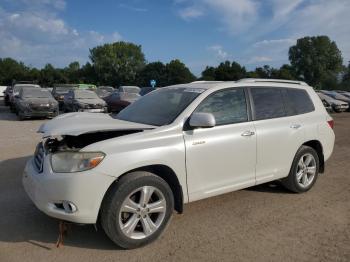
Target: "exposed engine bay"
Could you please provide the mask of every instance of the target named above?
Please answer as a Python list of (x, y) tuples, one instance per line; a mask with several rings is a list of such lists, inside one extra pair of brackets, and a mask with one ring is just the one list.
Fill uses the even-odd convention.
[(90, 133), (86, 133), (76, 136), (70, 135), (66, 135), (58, 137), (50, 137), (45, 140), (44, 145), (45, 151), (51, 153), (62, 151), (77, 151), (84, 147), (97, 142), (113, 138), (131, 134), (140, 132), (145, 131), (142, 129), (140, 130), (130, 130), (108, 131), (103, 131)]

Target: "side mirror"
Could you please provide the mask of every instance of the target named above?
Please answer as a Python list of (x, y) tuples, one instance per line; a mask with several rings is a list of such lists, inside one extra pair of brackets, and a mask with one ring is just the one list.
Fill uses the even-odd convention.
[(216, 124), (215, 118), (213, 114), (209, 113), (193, 113), (190, 118), (189, 122), (189, 126), (193, 128), (210, 128), (215, 126)]

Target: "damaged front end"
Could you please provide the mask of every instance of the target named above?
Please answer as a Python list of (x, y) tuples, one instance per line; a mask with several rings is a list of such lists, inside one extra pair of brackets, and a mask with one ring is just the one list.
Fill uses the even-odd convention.
[(38, 132), (43, 134), (44, 141), (44, 147), (46, 152), (53, 153), (61, 151), (77, 151), (91, 144), (101, 141), (131, 134), (144, 131), (144, 130), (156, 128), (154, 126), (120, 120), (114, 118), (106, 114), (82, 113), (70, 113), (61, 115), (45, 123), (39, 128)]
[(109, 139), (127, 135), (140, 132), (144, 130), (123, 130), (119, 131), (105, 131), (90, 133), (83, 134), (76, 136), (71, 135), (55, 136), (46, 138), (43, 143), (46, 153), (52, 153), (68, 151), (78, 151), (83, 148), (91, 144), (101, 141)]

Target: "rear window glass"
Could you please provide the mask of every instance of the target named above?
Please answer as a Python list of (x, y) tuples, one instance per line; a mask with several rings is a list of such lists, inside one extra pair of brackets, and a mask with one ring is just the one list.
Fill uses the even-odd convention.
[(268, 119), (281, 117), (285, 116), (285, 112), (284, 107), (282, 94), (280, 88), (271, 88), (251, 88), (251, 92), (253, 100), (255, 113), (255, 119), (258, 120)]
[(287, 88), (282, 91), (284, 97), (286, 108), (286, 112), (288, 116), (302, 114), (314, 111), (314, 106), (308, 94), (305, 90), (301, 89), (297, 89)]

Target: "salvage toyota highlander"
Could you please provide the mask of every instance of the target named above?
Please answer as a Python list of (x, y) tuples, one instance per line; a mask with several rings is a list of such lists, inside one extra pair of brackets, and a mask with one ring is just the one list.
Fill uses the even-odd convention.
[(61, 115), (41, 126), (39, 132), (43, 134), (43, 141), (38, 144), (33, 158), (29, 160), (24, 170), (23, 181), (26, 192), (38, 208), (49, 216), (63, 220), (85, 224), (100, 223), (110, 239), (123, 248), (134, 248), (147, 244), (159, 237), (166, 227), (174, 210), (182, 214), (184, 204), (190, 202), (279, 179), (285, 187), (294, 192), (306, 192), (315, 184), (319, 173), (323, 173), (326, 161), (332, 153), (334, 144), (333, 120), (326, 111), (320, 99), (311, 87), (302, 82), (292, 81), (256, 79), (244, 79), (236, 82), (197, 82), (161, 88), (146, 95), (116, 115), (85, 113), (72, 113)]

